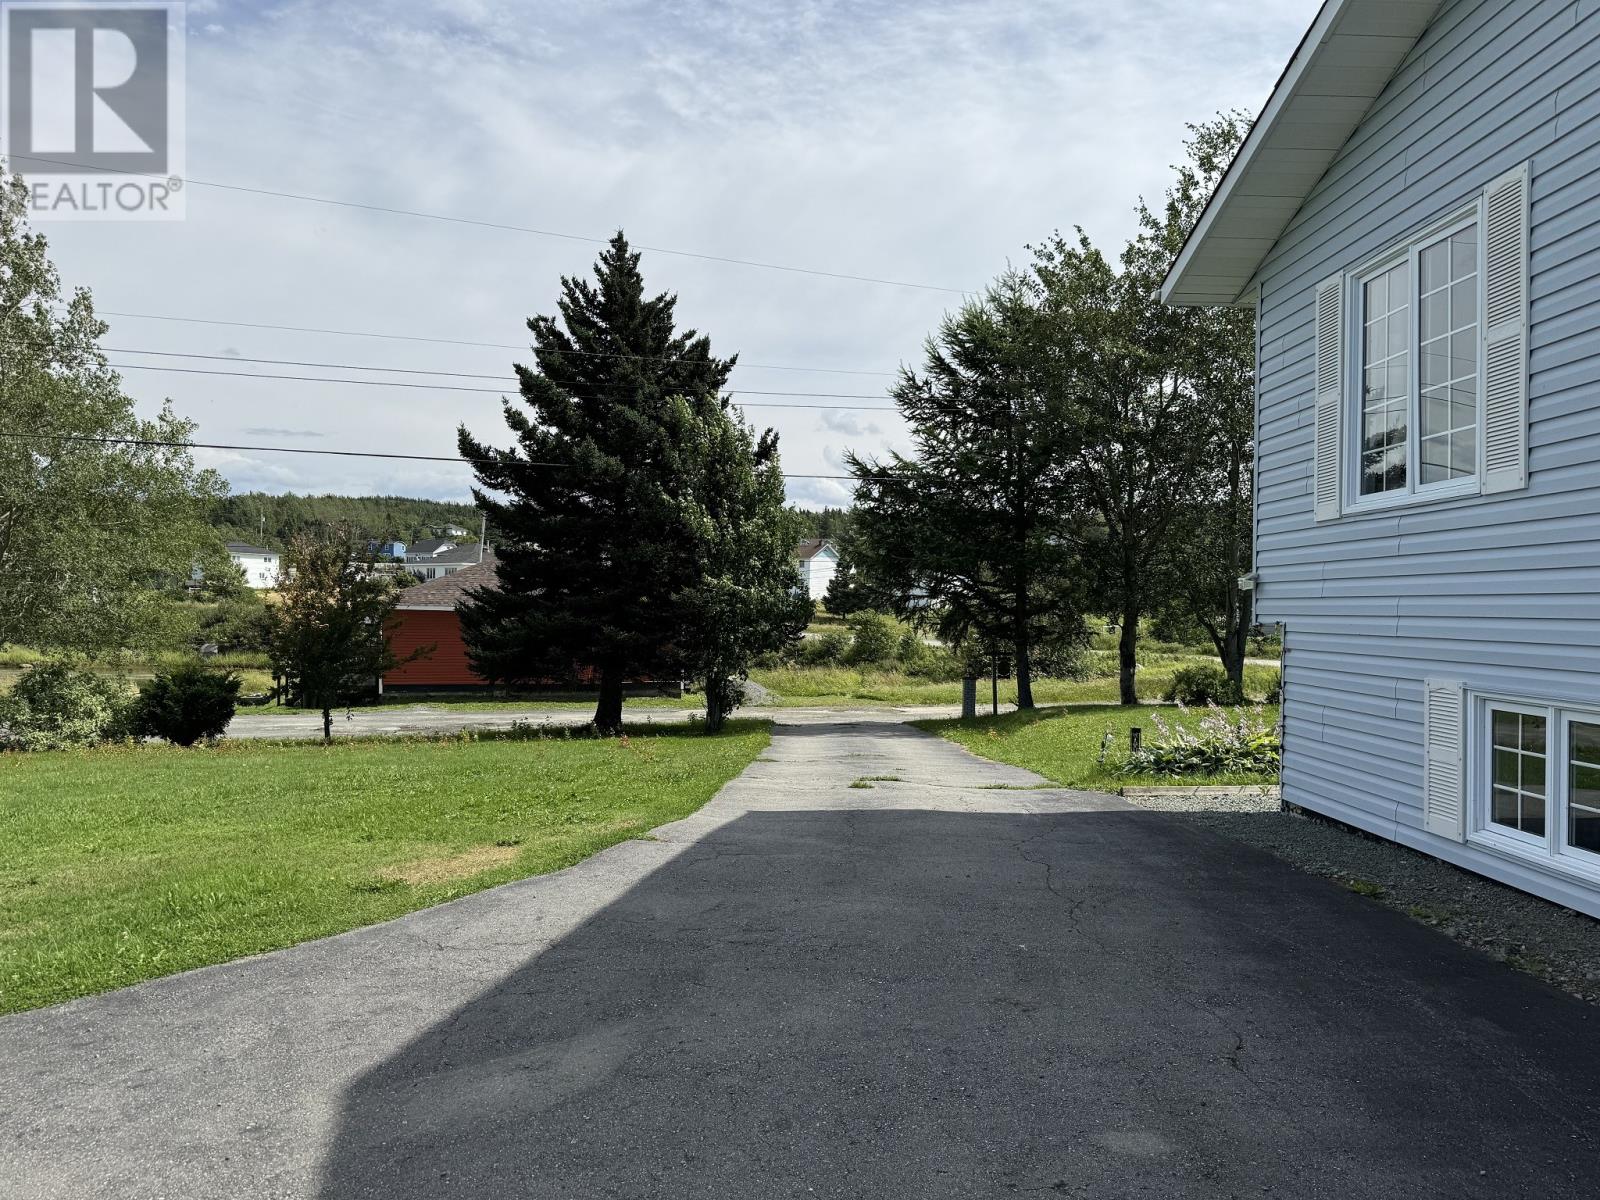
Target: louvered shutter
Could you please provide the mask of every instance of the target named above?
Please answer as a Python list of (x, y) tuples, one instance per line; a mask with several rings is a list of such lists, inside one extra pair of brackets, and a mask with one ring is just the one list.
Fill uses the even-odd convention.
[(1529, 185), (1525, 165), (1492, 183), (1485, 191), (1484, 247), (1485, 261), (1483, 324), (1484, 348), (1484, 470), (1482, 492), (1493, 493), (1524, 488), (1527, 483), (1528, 421)]
[(1335, 275), (1318, 286), (1316, 292), (1316, 354), (1315, 463), (1314, 467), (1315, 519), (1321, 521), (1339, 517), (1341, 510), (1341, 421), (1343, 405), (1344, 356), (1343, 277)]
[(1464, 841), (1464, 720), (1462, 686), (1455, 682), (1429, 680), (1424, 683), (1424, 827), (1429, 832), (1458, 841)]

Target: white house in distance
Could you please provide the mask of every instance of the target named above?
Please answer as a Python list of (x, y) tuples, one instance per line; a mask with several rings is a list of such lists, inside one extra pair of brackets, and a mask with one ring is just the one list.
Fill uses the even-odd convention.
[(226, 549), (233, 564), (243, 570), (247, 586), (259, 590), (271, 589), (276, 586), (279, 570), (279, 555), (275, 551), (243, 542), (226, 542)]
[(1257, 619), (1284, 627), (1284, 800), (1594, 916), (1600, 916), (1600, 281), (1600, 15), (1594, 4), (1412, 0), (1327, 0), (1178, 258), (1162, 288), (1169, 304), (1254, 306), (1257, 325), (1254, 591)]
[(828, 539), (808, 539), (797, 544), (793, 557), (807, 595), (812, 601), (821, 602), (837, 569), (839, 558), (837, 548)]

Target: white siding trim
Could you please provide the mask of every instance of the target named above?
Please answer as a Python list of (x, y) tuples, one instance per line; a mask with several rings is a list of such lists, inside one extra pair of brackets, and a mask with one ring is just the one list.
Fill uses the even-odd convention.
[(1341, 273), (1323, 281), (1316, 289), (1316, 367), (1314, 491), (1316, 521), (1338, 518), (1341, 512), (1341, 432), (1344, 401), (1344, 279)]
[(1428, 679), (1424, 686), (1424, 825), (1428, 832), (1460, 842), (1465, 840), (1464, 767), (1465, 726), (1463, 708), (1463, 688), (1460, 683)]
[(1526, 163), (1491, 184), (1485, 189), (1483, 342), (1484, 346), (1483, 428), (1483, 493), (1494, 493), (1527, 487), (1528, 427), (1529, 179)]

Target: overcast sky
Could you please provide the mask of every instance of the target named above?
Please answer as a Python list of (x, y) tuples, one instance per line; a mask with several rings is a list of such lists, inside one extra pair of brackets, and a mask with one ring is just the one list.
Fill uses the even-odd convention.
[[(490, 3), (486, 0), (401, 0), (384, 4), (200, 2), (189, 4), (188, 159), (190, 176), (604, 238), (620, 226), (639, 244), (961, 289), (977, 288), (1053, 229), (1079, 225), (1108, 247), (1130, 234), (1136, 196), (1159, 196), (1180, 153), (1184, 123), (1230, 106), (1257, 112), (1317, 7), (1316, 0), (983, 0)], [(192, 187), (186, 223), (44, 225), (66, 283), (89, 285), (101, 310), (526, 345), (526, 317), (553, 311), (559, 275), (588, 271), (595, 244)], [(734, 388), (869, 396), (860, 400), (800, 397), (800, 403), (887, 405), (881, 391), (958, 296), (947, 292), (829, 279), (646, 252), (642, 266), (649, 288), (677, 292), (679, 321), (709, 334), (716, 353), (740, 353)], [(147, 410), (167, 396), (208, 441), (453, 455), (456, 422), (505, 441), (497, 395), (171, 374), (128, 370), (126, 386)], [(108, 347), (492, 374), (530, 356), (514, 350), (112, 317)], [(237, 489), (466, 497), (470, 472), (461, 465), (203, 451)], [(895, 412), (750, 409), (752, 419), (779, 429), (786, 471), (837, 474), (842, 452), (905, 444)], [(841, 484), (793, 478), (790, 499), (810, 506), (848, 501)], [(374, 374), (192, 361), (193, 367), (374, 378)], [(174, 362), (119, 353), (116, 361)]]

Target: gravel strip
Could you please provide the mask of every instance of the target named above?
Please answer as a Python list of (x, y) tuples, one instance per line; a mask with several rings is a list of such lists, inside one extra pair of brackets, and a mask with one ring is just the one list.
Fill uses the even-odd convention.
[(1188, 795), (1131, 795), (1126, 798), (1137, 806), (1164, 812), (1262, 849), (1305, 871), (1329, 878), (1591, 1003), (1600, 1003), (1600, 922), (1395, 844), (1312, 815), (1281, 811), (1277, 801), (1254, 795)]

